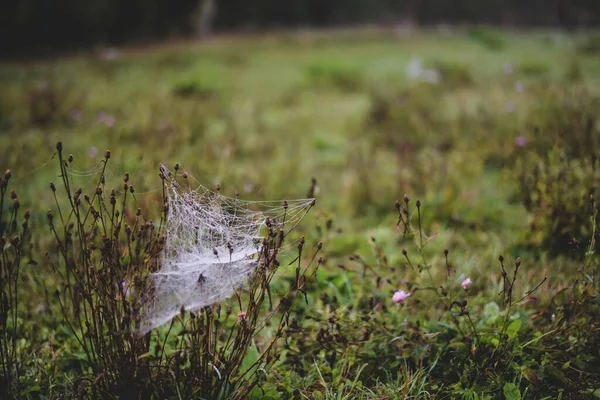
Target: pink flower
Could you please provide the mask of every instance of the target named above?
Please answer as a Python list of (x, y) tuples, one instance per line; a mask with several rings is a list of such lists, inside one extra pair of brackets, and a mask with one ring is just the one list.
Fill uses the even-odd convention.
[(472, 281), (470, 277), (467, 277), (466, 279), (462, 281), (461, 285), (464, 290), (467, 290), (468, 286), (472, 283)]
[(528, 141), (526, 137), (522, 136), (518, 136), (516, 139), (516, 145), (519, 147), (523, 147), (527, 145)]
[(73, 121), (77, 122), (80, 121), (81, 117), (81, 111), (78, 109), (74, 108), (70, 110), (69, 114)]
[(520, 93), (522, 93), (524, 91), (524, 87), (522, 82), (521, 81), (517, 81), (515, 84), (515, 90)]
[(402, 290), (399, 290), (394, 293), (392, 300), (396, 303), (400, 304), (407, 298), (411, 296), (411, 293), (408, 293)]
[(97, 121), (100, 122), (104, 122), (104, 120), (105, 120), (107, 116), (105, 112), (101, 112), (97, 114)]
[(509, 102), (506, 106), (506, 112), (508, 113), (512, 113), (515, 111), (515, 107), (514, 104), (510, 103)]
[(105, 124), (108, 128), (112, 128), (116, 120), (114, 116), (107, 116), (104, 121)]
[(93, 146), (90, 149), (88, 154), (90, 158), (95, 158), (97, 156), (98, 152), (98, 151), (97, 147)]
[(242, 322), (245, 321), (246, 317), (246, 312), (242, 311), (240, 311), (237, 318), (238, 322)]

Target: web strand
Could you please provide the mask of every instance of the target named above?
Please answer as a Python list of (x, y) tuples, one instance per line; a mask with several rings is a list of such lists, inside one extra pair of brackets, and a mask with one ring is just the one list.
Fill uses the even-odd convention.
[(269, 228), (280, 233), (282, 238), (301, 221), (313, 203), (313, 198), (288, 201), (248, 201), (224, 196), (201, 185), (195, 189), (189, 189), (189, 185), (180, 184), (175, 176), (162, 165), (161, 172), (165, 177), (165, 193), (168, 206), (166, 229), (166, 241), (160, 271), (150, 274), (149, 291), (144, 300), (144, 310), (140, 333), (145, 333), (169, 321), (184, 309), (189, 311), (218, 303), (233, 296), (246, 282), (257, 264), (263, 240)]

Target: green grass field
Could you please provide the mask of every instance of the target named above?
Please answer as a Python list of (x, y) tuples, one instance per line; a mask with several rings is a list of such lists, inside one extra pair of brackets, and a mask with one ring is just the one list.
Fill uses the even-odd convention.
[[(3, 196), (2, 289), (11, 300), (2, 325), (3, 381), (11, 396), (33, 398), (132, 396), (163, 398), (459, 398), (481, 399), (600, 398), (600, 307), (594, 190), (600, 183), (600, 49), (595, 35), (568, 35), (557, 32), (512, 33), (470, 29), (444, 33), (424, 31), (407, 37), (388, 31), (292, 34), (120, 49), (115, 59), (86, 54), (28, 63), (0, 64), (0, 168), (12, 170), (8, 190)], [(64, 314), (86, 326), (77, 304), (104, 304), (101, 291), (61, 298), (53, 292), (67, 293), (68, 267), (79, 273), (94, 263), (60, 260), (70, 227), (49, 229), (47, 210), (73, 223), (66, 192), (49, 188), (63, 181), (56, 142), (63, 145), (72, 195), (78, 187), (91, 196), (104, 174), (106, 197), (113, 187), (122, 196), (123, 175), (129, 172), (135, 191), (123, 211), (133, 215), (138, 207), (158, 228), (163, 220), (159, 163), (172, 167), (177, 163), (198, 183), (227, 195), (252, 200), (294, 199), (315, 195), (317, 203), (293, 234), (307, 240), (300, 264), (306, 267), (321, 241), (319, 268), (299, 291), (294, 262), (295, 246), (285, 253), (270, 285), (275, 299), (290, 291), (297, 296), (281, 333), (277, 314), (239, 346), (240, 357), (224, 357), (194, 370), (194, 358), (176, 361), (202, 347), (185, 330), (188, 317), (154, 331), (143, 340), (147, 352), (135, 348), (136, 339), (98, 351), (89, 328), (76, 331)], [(10, 223), (14, 216), (10, 188), (16, 192), (22, 210), (32, 211), (19, 259), (20, 273), (15, 278)], [(147, 369), (146, 374), (110, 370), (111, 361)], [(216, 329), (214, 346), (230, 356), (227, 337)], [(101, 257), (106, 272), (119, 269), (127, 251), (113, 264)], [(108, 322), (98, 322), (99, 336), (116, 334)], [(213, 322), (223, 317), (215, 307), (201, 311)], [(225, 359), (250, 370), (247, 375), (228, 369)], [(277, 345), (265, 360), (259, 357), (275, 337)], [(411, 295), (397, 304), (391, 298), (400, 289)], [(197, 353), (202, 361), (211, 354), (210, 345)], [(128, 272), (128, 279), (144, 278), (144, 271)], [(266, 304), (258, 305), (256, 315), (269, 315)], [(222, 305), (239, 312), (234, 298)], [(115, 235), (115, 247), (124, 246), (124, 236)], [(225, 319), (232, 332), (243, 328)], [(111, 150), (105, 167), (105, 150)]]

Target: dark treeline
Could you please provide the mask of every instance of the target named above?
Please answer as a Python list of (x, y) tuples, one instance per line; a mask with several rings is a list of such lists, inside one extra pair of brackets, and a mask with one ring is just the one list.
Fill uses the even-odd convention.
[(2, 0), (0, 4), (0, 55), (21, 54), (43, 51), (54, 51), (98, 44), (118, 44), (130, 41), (159, 39), (171, 35), (199, 35), (213, 31), (307, 27), (323, 27), (364, 23), (400, 23), (408, 21), (420, 24), (448, 23), (453, 24), (479, 23), (505, 25), (534, 26), (587, 27), (600, 24), (600, 0), (358, 0), (116, 0)]

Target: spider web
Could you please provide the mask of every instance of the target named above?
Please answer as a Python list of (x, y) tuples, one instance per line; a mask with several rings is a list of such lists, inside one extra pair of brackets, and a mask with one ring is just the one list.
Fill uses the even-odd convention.
[(190, 189), (179, 183), (174, 175), (161, 164), (161, 171), (165, 177), (168, 212), (166, 226), (166, 242), (160, 269), (150, 275), (149, 295), (143, 300), (144, 306), (140, 330), (143, 334), (168, 322), (184, 309), (190, 311), (218, 303), (233, 296), (239, 288), (243, 287), (257, 264), (257, 260), (268, 225), (276, 232), (288, 233), (299, 223), (314, 203), (313, 199), (261, 202), (228, 197), (212, 191), (201, 185), (195, 189)]

